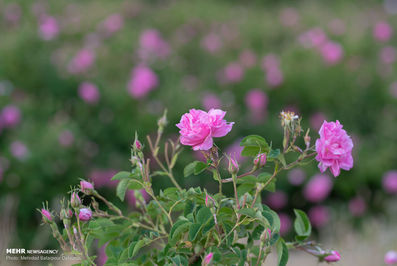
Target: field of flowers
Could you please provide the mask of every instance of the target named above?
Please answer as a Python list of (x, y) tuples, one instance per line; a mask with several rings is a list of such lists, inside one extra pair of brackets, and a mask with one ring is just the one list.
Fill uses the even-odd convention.
[[(279, 174), (276, 192), (262, 192), (262, 201), (277, 212), (281, 221), (280, 235), (289, 238), (293, 230), (294, 208), (306, 211), (316, 234), (321, 235), (334, 220), (342, 220), (358, 229), (374, 216), (389, 222), (396, 222), (390, 212), (397, 199), (397, 45), (397, 4), (394, 0), (374, 1), (288, 1), (153, 1), (10, 1), (2, 0), (0, 4), (0, 211), (0, 251), (7, 247), (42, 248), (57, 247), (56, 241), (48, 238), (49, 230), (40, 226), (42, 216), (36, 210), (47, 200), (51, 209), (60, 209), (59, 202), (65, 193), (82, 178), (93, 182), (96, 189), (112, 200), (122, 210), (135, 209), (137, 200), (133, 190), (126, 191), (127, 205), (113, 195), (119, 181), (110, 179), (118, 172), (130, 168), (130, 148), (138, 131), (146, 156), (150, 156), (145, 135), (155, 138), (158, 120), (166, 108), (168, 122), (163, 135), (176, 141), (179, 136), (178, 124), (183, 114), (194, 108), (208, 111), (212, 108), (227, 111), (227, 120), (236, 123), (231, 131), (216, 142), (220, 151), (235, 158), (242, 171), (249, 171), (250, 158), (240, 156), (242, 137), (254, 134), (264, 137), (272, 147), (283, 147), (280, 111), (292, 111), (302, 118), (302, 128), (312, 128), (309, 134), (314, 144), (323, 121), (339, 121), (352, 138), (354, 166), (350, 171), (342, 171), (336, 179), (330, 170), (320, 173), (316, 161)], [(175, 175), (176, 181), (183, 187), (202, 186), (212, 193), (218, 192), (210, 173), (189, 177)], [(174, 168), (178, 174), (193, 160), (203, 160), (203, 154), (185, 146)], [(157, 175), (152, 182), (155, 193), (173, 184), (170, 180)], [(233, 185), (227, 184), (224, 188), (226, 194), (233, 196)], [(161, 170), (152, 158), (150, 166), (153, 170)]]

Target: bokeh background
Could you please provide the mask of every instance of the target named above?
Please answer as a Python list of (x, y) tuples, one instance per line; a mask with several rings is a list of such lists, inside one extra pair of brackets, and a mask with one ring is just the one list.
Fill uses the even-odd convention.
[[(292, 208), (300, 208), (307, 211), (320, 239), (339, 249), (347, 265), (352, 265), (352, 259), (362, 254), (373, 255), (359, 265), (381, 265), (384, 253), (389, 249), (397, 249), (396, 233), (387, 233), (396, 223), (397, 163), (397, 82), (396, 73), (397, 45), (397, 1), (313, 1), (221, 1), (206, 0), (194, 1), (12, 1), (0, 0), (0, 247), (14, 247), (33, 248), (56, 247), (48, 229), (40, 226), (40, 214), (36, 211), (46, 199), (55, 210), (66, 192), (82, 178), (91, 179), (99, 190), (124, 209), (134, 208), (133, 194), (129, 193), (124, 204), (114, 197), (115, 182), (109, 180), (116, 171), (129, 169), (129, 151), (135, 130), (142, 136), (156, 134), (157, 119), (167, 108), (169, 124), (166, 130), (166, 137), (176, 138), (178, 131), (175, 125), (183, 114), (191, 108), (220, 108), (227, 111), (227, 120), (236, 122), (229, 136), (216, 141), (224, 153), (239, 154), (239, 140), (249, 134), (258, 134), (273, 142), (273, 146), (281, 145), (281, 129), (277, 115), (282, 110), (291, 110), (303, 117), (303, 126), (312, 128), (311, 134), (313, 141), (323, 120), (339, 120), (354, 140), (354, 168), (335, 179), (328, 174), (320, 175), (315, 163), (281, 175), (276, 193), (263, 193), (263, 201), (279, 212), (282, 222), (282, 233), (288, 236), (293, 216)], [(177, 180), (185, 187), (201, 185), (215, 193), (216, 188), (210, 176), (183, 178), (180, 173)], [(199, 156), (186, 147), (176, 168), (181, 173), (184, 166)], [(164, 177), (156, 177), (153, 184), (157, 190), (172, 184)], [(378, 251), (372, 253), (367, 251), (373, 242), (379, 243)], [(351, 245), (364, 246), (355, 253)], [(239, 158), (242, 167), (249, 162)], [(380, 231), (375, 236), (372, 224)]]

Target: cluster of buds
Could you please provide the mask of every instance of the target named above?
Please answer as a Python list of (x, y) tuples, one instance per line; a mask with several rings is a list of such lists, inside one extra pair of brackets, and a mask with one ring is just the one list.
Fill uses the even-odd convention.
[(291, 128), (291, 131), (295, 131), (294, 130), (297, 125), (299, 125), (300, 120), (298, 114), (297, 116), (294, 112), (288, 111), (283, 111), (280, 113), (281, 123), (282, 127), (287, 127)]
[(258, 169), (259, 169), (265, 166), (267, 159), (266, 153), (259, 153), (255, 158), (253, 163), (257, 170)]

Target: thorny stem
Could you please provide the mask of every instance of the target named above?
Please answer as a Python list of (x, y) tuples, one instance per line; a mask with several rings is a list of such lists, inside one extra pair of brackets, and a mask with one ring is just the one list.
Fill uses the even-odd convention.
[[(240, 175), (236, 177), (238, 179), (252, 174), (258, 169), (254, 168), (253, 169), (246, 173)], [(231, 178), (226, 178), (228, 179), (223, 179), (222, 182), (224, 183), (228, 183), (233, 181), (233, 179)]]
[(237, 179), (235, 174), (233, 174), (233, 177), (232, 177), (234, 189), (235, 197), (237, 207), (238, 211), (240, 209), (240, 205), (237, 191), (236, 180), (237, 182), (236, 178)]
[(146, 192), (154, 199), (159, 206), (160, 208), (166, 215), (169, 221), (171, 226), (173, 226), (173, 222), (171, 217), (168, 213), (160, 203), (157, 198), (154, 194), (151, 189), (146, 189), (145, 187)]

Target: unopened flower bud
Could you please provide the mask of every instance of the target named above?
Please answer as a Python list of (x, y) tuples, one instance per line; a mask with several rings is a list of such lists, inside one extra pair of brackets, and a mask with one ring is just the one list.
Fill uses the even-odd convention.
[(60, 212), (60, 219), (62, 220), (67, 219), (71, 219), (73, 215), (72, 211), (68, 208), (66, 209), (62, 208)]
[(42, 216), (43, 222), (48, 223), (53, 220), (52, 216), (49, 210), (48, 210), (44, 208), (42, 208), (40, 212), (41, 212)]
[(309, 135), (308, 136), (309, 131), (310, 130), (308, 130), (304, 138), (304, 140), (306, 147), (309, 147), (310, 145), (311, 139)]
[(214, 200), (212, 197), (207, 194), (206, 193), (205, 204), (207, 207), (211, 207), (213, 206), (215, 201)]
[(139, 161), (139, 158), (136, 156), (131, 156), (130, 161), (132, 165), (132, 167), (136, 166)]
[(137, 139), (134, 141), (134, 149), (138, 150), (136, 151), (141, 151), (143, 147), (142, 146), (141, 142)]
[(256, 158), (254, 160), (254, 165), (258, 168), (262, 168), (266, 163), (267, 157), (265, 153), (262, 153), (258, 154)]
[(74, 208), (79, 208), (81, 205), (81, 201), (77, 193), (75, 192), (73, 192), (71, 196), (71, 201), (70, 199), (71, 205)]
[(341, 258), (341, 257), (338, 251), (333, 251), (335, 250), (331, 251), (331, 254), (325, 257), (324, 260), (324, 261), (329, 262), (336, 262), (340, 260)]
[(266, 241), (270, 240), (271, 236), (271, 232), (270, 228), (266, 228), (268, 229), (265, 229), (261, 235), (260, 239), (264, 242), (265, 241)]
[(237, 174), (239, 170), (239, 166), (236, 160), (230, 157), (229, 158), (229, 164), (228, 169), (229, 173), (233, 175)]
[(213, 254), (211, 251), (209, 254), (205, 256), (203, 263), (204, 266), (206, 266), (210, 264), (212, 260), (213, 256)]
[(160, 128), (164, 128), (167, 124), (168, 122), (165, 115), (163, 115), (158, 121), (158, 127)]
[(84, 193), (89, 195), (90, 194), (91, 194), (94, 189), (94, 188), (93, 184), (84, 180), (83, 180), (81, 181), (80, 182), (80, 190)]
[(87, 208), (82, 208), (81, 210), (80, 208), (79, 215), (79, 220), (84, 221), (88, 221), (90, 220), (92, 216), (92, 212), (91, 209)]
[(386, 253), (384, 257), (384, 261), (386, 265), (390, 265), (397, 264), (397, 251), (395, 251), (391, 250)]

